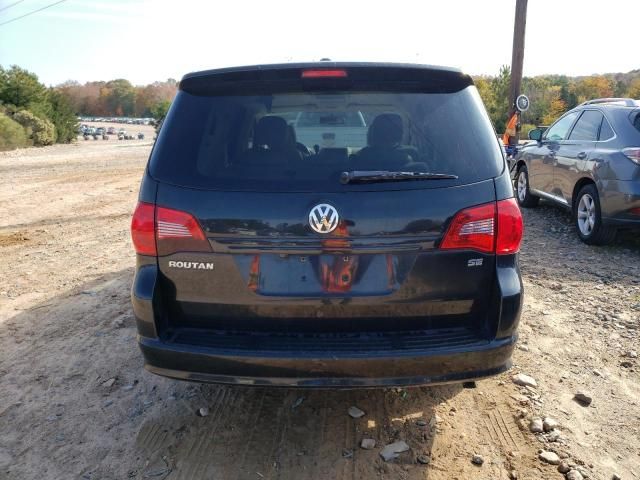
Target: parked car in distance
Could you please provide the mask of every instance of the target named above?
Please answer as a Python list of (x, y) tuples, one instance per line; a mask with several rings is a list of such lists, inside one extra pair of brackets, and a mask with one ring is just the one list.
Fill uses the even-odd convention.
[(305, 111), (298, 113), (293, 124), (297, 142), (305, 147), (309, 152), (318, 149), (331, 148), (336, 146), (366, 143), (367, 127), (364, 117), (360, 111), (346, 111), (342, 112), (328, 111)]
[(141, 139), (140, 140), (144, 139), (144, 133), (140, 132), (138, 132), (137, 137), (137, 139)]
[(516, 158), (516, 186), (518, 202), (522, 207), (535, 207), (542, 197), (571, 210), (579, 239), (588, 244), (600, 245), (612, 242), (618, 229), (640, 228), (640, 101), (620, 98), (607, 98), (588, 101), (569, 111), (548, 128), (538, 128), (529, 132), (529, 138), (534, 141), (523, 146)]
[[(385, 387), (468, 381), (497, 374), (510, 368), (523, 296), (517, 257), (524, 227), (505, 160), (472, 78), (455, 69), (403, 64), (322, 62), (229, 68), (186, 74), (156, 141), (140, 187), (139, 202), (132, 217), (131, 232), (137, 260), (131, 295), (140, 345), (148, 371), (173, 378), (240, 385), (267, 385), (309, 387)], [(319, 124), (323, 133), (335, 131), (334, 141), (303, 152), (297, 142)], [(340, 135), (342, 118), (359, 134)]]
[(108, 127), (107, 132), (107, 134), (111, 135), (115, 135), (116, 133), (116, 129), (113, 127)]

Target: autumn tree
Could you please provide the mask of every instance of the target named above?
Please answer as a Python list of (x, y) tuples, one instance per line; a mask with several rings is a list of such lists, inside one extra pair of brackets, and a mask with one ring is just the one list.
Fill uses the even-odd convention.
[(630, 98), (636, 99), (640, 99), (640, 77), (632, 81), (627, 91), (626, 96)]
[(548, 110), (543, 117), (542, 120), (544, 124), (548, 125), (552, 123), (566, 111), (567, 107), (565, 102), (561, 96), (561, 87), (557, 86), (550, 87), (550, 97), (551, 97)]
[(573, 91), (577, 98), (578, 103), (597, 98), (607, 98), (613, 96), (613, 81), (604, 76), (598, 75), (582, 78), (576, 81), (573, 86)]
[(38, 77), (34, 74), (15, 65), (6, 70), (0, 68), (0, 102), (6, 105), (10, 105), (18, 109), (24, 109), (32, 107), (42, 109), (42, 105), (46, 103), (46, 97), (47, 91), (45, 86), (39, 82)]
[(510, 81), (510, 68), (507, 66), (502, 66), (497, 77), (481, 77), (476, 79), (475, 83), (478, 90), (496, 130), (500, 132), (504, 131), (508, 118), (510, 107), (509, 91)]
[(77, 119), (72, 105), (67, 96), (55, 89), (51, 89), (48, 94), (49, 101), (52, 107), (52, 112), (49, 118), (55, 127), (56, 139), (56, 143), (69, 143), (77, 137)]

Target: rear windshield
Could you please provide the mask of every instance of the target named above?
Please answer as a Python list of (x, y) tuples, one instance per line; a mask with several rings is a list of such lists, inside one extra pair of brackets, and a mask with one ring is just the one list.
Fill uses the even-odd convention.
[[(339, 92), (277, 93), (266, 95), (202, 96), (180, 90), (162, 128), (150, 161), (150, 173), (156, 180), (196, 188), (234, 190), (288, 191), (336, 191), (366, 189), (428, 188), (465, 184), (495, 177), (503, 170), (504, 162), (495, 135), (475, 87), (471, 86), (454, 93)], [(456, 180), (431, 180), (404, 182), (387, 182), (382, 185), (340, 184), (341, 172), (364, 170), (411, 171), (458, 175)]]

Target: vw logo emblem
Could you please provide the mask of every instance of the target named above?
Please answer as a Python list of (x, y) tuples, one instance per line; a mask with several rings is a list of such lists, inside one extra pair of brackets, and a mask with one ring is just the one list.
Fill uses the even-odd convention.
[(318, 204), (312, 208), (309, 214), (309, 224), (314, 231), (318, 233), (330, 233), (338, 226), (339, 218), (337, 210), (332, 206), (328, 204)]

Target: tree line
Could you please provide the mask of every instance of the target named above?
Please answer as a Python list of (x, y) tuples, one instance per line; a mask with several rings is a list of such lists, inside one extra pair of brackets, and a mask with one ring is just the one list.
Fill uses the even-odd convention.
[(17, 66), (12, 66), (6, 69), (0, 66), (0, 150), (5, 150), (29, 146), (43, 146), (55, 143), (69, 143), (77, 138), (78, 127), (77, 116), (109, 117), (147, 117), (160, 119), (164, 117), (177, 90), (177, 82), (171, 79), (142, 86), (134, 86), (126, 79), (117, 79), (109, 81), (88, 82), (83, 85), (72, 80), (53, 87), (48, 87), (41, 83), (35, 74)]
[[(69, 81), (53, 87), (47, 87), (39, 81), (35, 74), (16, 66), (5, 69), (0, 66), (0, 150), (4, 150), (32, 145), (40, 146), (73, 141), (77, 134), (77, 116), (112, 117), (150, 117), (159, 120), (164, 117), (177, 90), (177, 82), (173, 79), (141, 86), (135, 86), (125, 79), (81, 83)], [(522, 90), (531, 100), (530, 109), (522, 115), (522, 130), (524, 134), (536, 125), (548, 125), (568, 110), (588, 99), (608, 97), (623, 97), (640, 98), (640, 69), (625, 73), (572, 77), (561, 75), (546, 75), (523, 78)], [(480, 76), (473, 78), (497, 132), (504, 132), (510, 109), (509, 91), (510, 79), (510, 68), (504, 65), (496, 76)]]
[(135, 117), (139, 118), (154, 117), (160, 105), (169, 105), (177, 90), (177, 80), (169, 79), (164, 82), (156, 82), (143, 86), (135, 86), (125, 79), (116, 79), (109, 81), (100, 81), (88, 82), (82, 85), (75, 81), (69, 81), (55, 87), (56, 90), (64, 94), (69, 100), (74, 110), (83, 116), (106, 117)]
[(32, 145), (42, 146), (52, 144), (56, 142), (66, 143), (76, 138), (77, 133), (76, 116), (68, 97), (54, 88), (47, 88), (44, 84), (40, 83), (36, 75), (16, 66), (6, 69), (0, 66), (0, 150), (10, 149)]
[[(524, 77), (522, 83), (522, 91), (530, 100), (530, 109), (521, 115), (522, 131), (525, 135), (528, 130), (538, 125), (549, 125), (564, 113), (587, 100), (597, 98), (624, 97), (640, 99), (640, 69), (625, 73), (621, 73), (573, 77), (562, 75), (544, 75), (532, 77)], [(473, 78), (497, 132), (504, 132), (511, 106), (509, 97), (510, 69), (504, 65), (496, 76), (482, 76)]]

